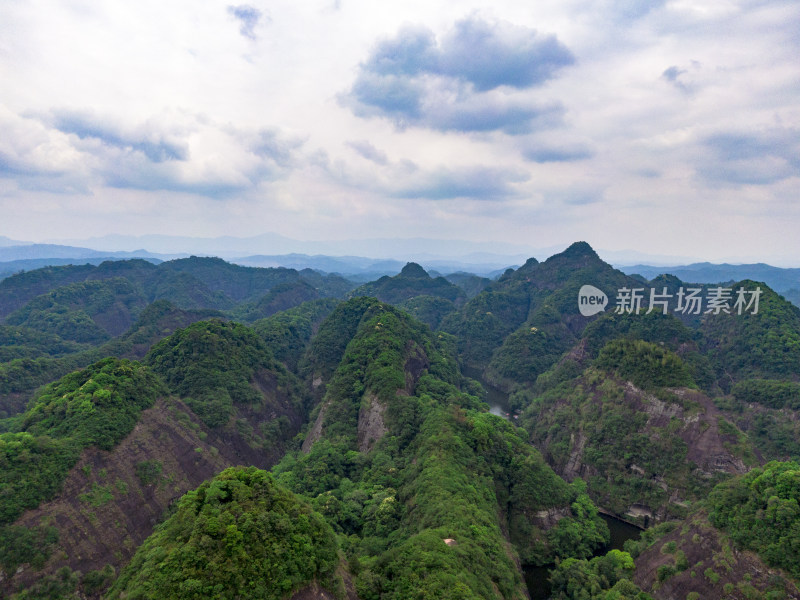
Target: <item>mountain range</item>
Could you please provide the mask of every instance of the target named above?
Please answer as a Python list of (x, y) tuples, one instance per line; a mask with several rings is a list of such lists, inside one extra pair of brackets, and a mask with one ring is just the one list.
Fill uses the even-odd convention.
[[(99, 264), (105, 260), (140, 258), (156, 263), (197, 254), (201, 256), (222, 256), (237, 264), (254, 267), (280, 267), (317, 270), (323, 273), (339, 273), (358, 283), (365, 283), (383, 276), (397, 274), (406, 262), (395, 257), (405, 254), (437, 274), (467, 273), (492, 278), (499, 276), (508, 268), (516, 268), (527, 260), (527, 254), (499, 254), (503, 249), (520, 251), (519, 247), (490, 245), (493, 252), (479, 251), (482, 246), (464, 242), (442, 242), (422, 239), (373, 241), (362, 248), (366, 251), (364, 256), (343, 254), (346, 243), (305, 243), (270, 234), (251, 238), (189, 238), (170, 236), (145, 236), (137, 237), (109, 236), (87, 240), (88, 244), (107, 249), (99, 250), (81, 246), (24, 243), (0, 236), (0, 279), (21, 271), (50, 266), (73, 264)], [(616, 251), (600, 253), (626, 274), (638, 274), (650, 280), (661, 274), (671, 274), (689, 283), (723, 283), (747, 278), (765, 282), (795, 304), (800, 306), (800, 268), (784, 268), (763, 264), (730, 264), (694, 263), (681, 265), (665, 262), (669, 257), (650, 257), (660, 259), (658, 264), (630, 264), (624, 261), (643, 254)], [(245, 254), (264, 247), (290, 249), (288, 253), (264, 254)], [(536, 256), (546, 256), (558, 249), (550, 248), (532, 252)], [(312, 248), (324, 249), (329, 252), (310, 255), (305, 252)], [(142, 249), (146, 243), (148, 248), (159, 248), (165, 252), (153, 252)], [(383, 255), (384, 259), (366, 257)]]
[[(462, 272), (441, 276), (414, 262), (364, 283), (306, 268), (244, 266), (213, 257), (176, 258), (155, 264), (140, 258), (31, 269), (0, 280), (0, 594), (10, 598), (241, 598), (307, 599), (459, 598), (649, 599), (800, 598), (800, 486), (800, 311), (762, 279), (734, 278), (730, 287), (759, 297), (758, 311), (717, 310), (681, 311), (680, 287), (697, 282), (707, 301), (715, 286), (670, 274), (627, 274), (604, 261), (587, 243), (578, 242), (544, 260), (530, 257), (492, 278)], [(630, 310), (616, 301), (619, 290), (633, 288), (670, 298), (657, 310)], [(591, 316), (581, 312), (580, 293), (589, 284), (612, 300)], [(617, 519), (643, 529), (640, 536), (614, 548), (608, 524)]]
[(737, 281), (748, 279), (765, 282), (776, 291), (784, 295), (796, 304), (800, 296), (800, 268), (781, 268), (762, 263), (750, 264), (714, 264), (707, 262), (678, 266), (659, 266), (645, 265), (621, 266), (620, 269), (627, 274), (637, 274), (651, 280), (661, 274), (668, 274), (673, 275), (686, 282), (693, 283), (721, 283)]
[[(229, 259), (263, 255), (270, 256), (294, 254), (371, 257), (380, 260), (411, 260), (427, 265), (433, 261), (442, 261), (447, 264), (458, 262), (469, 265), (493, 265), (497, 268), (522, 263), (531, 255), (541, 260), (564, 249), (564, 244), (542, 246), (538, 245), (464, 239), (411, 238), (352, 239), (323, 241), (291, 239), (275, 232), (247, 237), (195, 237), (155, 234), (136, 236), (111, 234), (81, 239), (48, 239), (45, 244), (93, 248), (106, 253), (140, 251), (145, 248), (151, 253), (176, 258), (190, 255), (217, 256)], [(617, 250), (599, 249), (598, 253), (609, 263), (617, 265), (649, 264), (662, 265), (686, 264), (696, 262), (698, 258), (689, 256), (667, 255), (641, 250)], [(0, 235), (0, 247), (15, 245), (33, 245), (33, 242), (13, 240)], [(728, 262), (741, 262), (730, 257)], [(786, 261), (778, 259), (777, 263), (783, 265)]]

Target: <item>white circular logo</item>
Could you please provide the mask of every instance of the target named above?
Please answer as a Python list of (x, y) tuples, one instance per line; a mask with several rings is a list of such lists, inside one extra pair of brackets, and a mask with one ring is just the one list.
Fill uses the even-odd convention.
[(604, 311), (608, 303), (608, 297), (603, 291), (591, 285), (584, 285), (579, 289), (578, 300), (579, 312), (584, 316), (589, 317)]

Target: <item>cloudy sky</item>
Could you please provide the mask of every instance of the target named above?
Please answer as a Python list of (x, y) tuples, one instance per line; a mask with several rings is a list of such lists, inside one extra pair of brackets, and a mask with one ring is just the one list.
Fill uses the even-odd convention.
[(324, 0), (249, 0), (245, 3), (205, 0), (3, 0), (0, 4), (0, 235), (34, 241), (89, 237), (108, 233), (249, 236), (269, 232), (306, 240), (394, 237), (465, 239), (545, 247), (583, 239), (600, 248), (721, 259), (762, 260), (800, 266), (800, 5), (796, 0), (561, 0), (475, 2)]

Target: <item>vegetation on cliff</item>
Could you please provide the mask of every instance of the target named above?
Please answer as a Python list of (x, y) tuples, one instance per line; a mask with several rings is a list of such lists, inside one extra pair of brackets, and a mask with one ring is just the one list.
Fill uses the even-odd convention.
[(222, 599), (249, 598), (264, 600), (279, 600), (314, 581), (335, 589), (334, 576), (339, 561), (336, 540), (330, 526), (303, 501), (276, 483), (269, 473), (250, 467), (228, 469), (180, 499), (174, 513), (144, 542), (108, 593), (107, 598), (172, 599), (218, 598)]

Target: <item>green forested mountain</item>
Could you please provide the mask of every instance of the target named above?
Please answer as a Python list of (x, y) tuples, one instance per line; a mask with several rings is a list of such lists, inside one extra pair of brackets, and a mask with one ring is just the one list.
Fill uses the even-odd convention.
[(205, 308), (221, 310), (231, 309), (236, 306), (236, 302), (220, 290), (213, 290), (189, 272), (176, 272), (169, 270), (160, 270), (147, 280), (147, 293), (152, 301), (166, 300), (182, 308)]
[(782, 378), (799, 381), (800, 349), (800, 308), (793, 305), (764, 285), (748, 280), (730, 286), (735, 289), (753, 290), (760, 286), (762, 292), (760, 296), (758, 313), (746, 312), (741, 315), (735, 313), (714, 315), (719, 318), (706, 318), (700, 328), (713, 363), (718, 372), (721, 384), (729, 386), (734, 383), (746, 379)]
[(758, 464), (758, 457), (751, 444), (739, 430), (727, 420), (706, 395), (697, 390), (687, 365), (676, 355), (658, 345), (642, 341), (615, 340), (604, 347), (597, 358), (576, 377), (557, 384), (531, 399), (518, 420), (556, 470), (567, 479), (582, 477), (588, 484), (589, 494), (596, 502), (618, 514), (625, 514), (644, 523), (686, 514), (687, 504), (704, 497), (716, 482), (728, 475), (741, 473)]
[(0, 318), (4, 318), (13, 311), (23, 306), (29, 301), (39, 295), (44, 294), (60, 286), (85, 280), (96, 267), (88, 264), (80, 266), (69, 265), (58, 267), (46, 267), (13, 275), (0, 281)]
[[(218, 320), (196, 322), (156, 344), (145, 358), (145, 363), (163, 378), (172, 392), (181, 398), (208, 427), (236, 430), (240, 434), (246, 434), (249, 444), (271, 451), (276, 443), (294, 434), (305, 416), (304, 391), (296, 377), (275, 359), (263, 340), (252, 330), (240, 324)], [(281, 418), (273, 422), (274, 415), (282, 413)]]
[(74, 466), (82, 449), (93, 446), (109, 450), (131, 431), (141, 411), (151, 406), (163, 389), (161, 382), (140, 364), (112, 359), (105, 359), (89, 368), (73, 373), (46, 387), (25, 412), (14, 419), (7, 433), (0, 434), (2, 465), (0, 472), (4, 500), (0, 516), (0, 525), (12, 522), (26, 509), (36, 507), (56, 494), (68, 471)]
[[(416, 264), (353, 290), (347, 280), (310, 271), (247, 268), (197, 256), (155, 265), (140, 260), (51, 268), (19, 274), (0, 283), (0, 596), (14, 598), (336, 598), (349, 600), (515, 598), (542, 597), (567, 600), (799, 598), (796, 552), (800, 537), (800, 468), (800, 311), (759, 281), (732, 283), (730, 310), (679, 312), (680, 289), (693, 287), (672, 276), (628, 277), (605, 263), (582, 241), (545, 261), (532, 260), (492, 281), (465, 274), (433, 278)], [(640, 539), (613, 546), (604, 512), (648, 527)], [(606, 309), (588, 317), (579, 311), (578, 291), (592, 285), (608, 296)], [(760, 287), (759, 311), (739, 314), (732, 303), (739, 288), (749, 293)], [(641, 299), (640, 310), (615, 310), (633, 288)], [(667, 309), (648, 310), (649, 300), (667, 295)]]
[(401, 306), (408, 312), (435, 329), (439, 326), (443, 318), (465, 302), (466, 296), (464, 291), (443, 277), (432, 278), (421, 266), (415, 263), (409, 263), (394, 277), (384, 276), (374, 282), (365, 284), (350, 292), (350, 296), (373, 296), (384, 302)]
[(316, 335), (321, 324), (337, 306), (339, 302), (335, 299), (327, 298), (303, 303), (293, 308), (281, 311), (275, 315), (256, 321), (252, 325), (257, 334), (264, 340), (277, 360), (281, 361), (293, 372), (299, 372), (300, 363), (312, 338)]
[[(0, 366), (0, 416), (19, 412), (36, 387), (106, 356), (143, 356), (151, 344), (171, 333), (176, 327), (213, 314), (248, 321), (256, 320), (316, 298), (343, 295), (353, 286), (341, 277), (304, 270), (240, 267), (218, 259), (192, 257), (155, 265), (140, 259), (104, 262), (98, 265), (51, 267), (18, 274), (0, 281)], [(137, 321), (149, 305), (163, 306), (164, 301), (185, 314), (173, 326), (155, 330), (149, 325)], [(194, 311), (196, 317), (187, 316)]]
[(245, 322), (251, 322), (268, 317), (278, 312), (290, 309), (303, 303), (321, 298), (320, 292), (309, 283), (303, 280), (278, 284), (256, 302), (243, 304), (232, 314)]
[(771, 462), (762, 468), (753, 470), (741, 477), (716, 487), (708, 499), (709, 519), (712, 524), (726, 532), (738, 546), (757, 552), (771, 566), (786, 569), (794, 578), (800, 578), (800, 508), (797, 503), (800, 492), (800, 465), (795, 462), (783, 463)]
[(57, 335), (65, 340), (91, 344), (105, 341), (126, 331), (133, 323), (139, 312), (146, 306), (147, 302), (129, 281), (121, 278), (113, 278), (108, 280), (90, 281), (70, 284), (38, 297), (5, 318), (6, 323)]
[(151, 304), (141, 311), (137, 320), (127, 332), (98, 346), (66, 342), (55, 334), (40, 332), (26, 327), (0, 326), (0, 339), (9, 345), (3, 347), (10, 360), (0, 364), (0, 417), (7, 416), (21, 411), (32, 390), (38, 386), (108, 356), (136, 359), (142, 358), (153, 344), (177, 329), (196, 321), (214, 316), (221, 317), (221, 312), (210, 310), (189, 310), (179, 309), (167, 301), (159, 300)]
[[(570, 552), (585, 553), (603, 543), (607, 534), (588, 498), (559, 479), (509, 425), (481, 410), (479, 400), (458, 390), (460, 377), (446, 338), (430, 336), (423, 325), (374, 299), (357, 298), (336, 310), (321, 328), (315, 343), (332, 327), (349, 338), (339, 359), (330, 353), (327, 364), (339, 363), (331, 372), (314, 344), (308, 349), (312, 376), (322, 378), (328, 385), (300, 451), (287, 457), (275, 468), (280, 482), (312, 499), (313, 505), (335, 525), (352, 568), (357, 565), (355, 585), (360, 598), (405, 598), (419, 590), (421, 597), (522, 597), (521, 581), (513, 563), (520, 554), (529, 562), (545, 562)], [(549, 529), (535, 515), (550, 510), (566, 511), (558, 527)], [(504, 541), (503, 531), (509, 531), (514, 551)]]
[(468, 299), (473, 298), (491, 284), (492, 280), (486, 277), (481, 277), (470, 273), (456, 272), (445, 276), (445, 279), (463, 289)]
[(799, 596), (797, 542), (800, 523), (797, 507), (797, 463), (771, 463), (717, 485), (706, 501), (700, 502), (684, 520), (666, 522), (645, 532), (638, 541), (626, 542), (625, 548), (635, 559), (634, 581), (657, 598), (737, 598), (763, 600), (795, 598)]
[(579, 289), (586, 284), (609, 290), (634, 285), (633, 281), (601, 260), (587, 243), (579, 242), (540, 264), (533, 258), (516, 271), (508, 272), (466, 304), (458, 314), (448, 317), (442, 328), (458, 337), (460, 354), (467, 364), (486, 371), (486, 376), (497, 385), (509, 389), (519, 382), (532, 383), (578, 341), (580, 334), (588, 319), (579, 314), (577, 298)]
[(321, 275), (309, 269), (305, 269), (299, 272), (295, 269), (246, 267), (229, 263), (218, 258), (206, 258), (193, 257), (186, 259), (180, 259), (159, 264), (159, 271), (191, 275), (210, 289), (220, 292), (237, 304), (243, 302), (256, 302), (278, 284), (300, 281), (305, 281), (318, 290), (321, 296), (334, 296), (341, 297), (353, 286), (339, 275)]
[(278, 600), (314, 582), (337, 590), (335, 575), (339, 561), (336, 540), (330, 525), (305, 502), (277, 484), (269, 473), (251, 468), (230, 468), (181, 498), (175, 511), (140, 548), (109, 592), (107, 598), (261, 598)]
[(323, 296), (343, 296), (350, 287), (347, 281), (336, 275), (322, 275), (310, 270), (299, 272), (293, 269), (243, 267), (215, 258), (191, 258), (169, 261), (156, 265), (140, 259), (107, 261), (99, 265), (48, 267), (17, 274), (0, 281), (0, 319), (22, 307), (36, 297), (72, 283), (122, 278), (129, 282), (147, 303), (162, 299), (169, 300), (181, 308), (202, 308), (229, 309), (243, 302), (257, 302), (275, 286), (284, 283), (306, 281)]
[[(5, 580), (5, 591), (37, 585), (89, 592), (97, 585), (106, 586), (123, 559), (127, 559), (159, 520), (175, 494), (190, 490), (225, 467), (243, 463), (265, 468), (276, 462), (304, 419), (306, 394), (294, 376), (276, 362), (262, 340), (243, 325), (213, 320), (199, 322), (174, 334), (155, 346), (146, 359), (151, 367), (110, 358), (68, 376), (45, 388), (26, 412), (3, 423), (8, 433), (0, 434), (4, 502), (0, 538), (7, 541), (0, 553), (0, 564), (7, 575), (16, 574), (14, 581)], [(9, 541), (22, 533), (29, 537), (24, 548), (13, 547)]]
[(0, 362), (7, 362), (20, 358), (37, 358), (43, 356), (59, 356), (76, 352), (86, 347), (76, 342), (68, 341), (53, 333), (39, 331), (26, 327), (7, 325), (0, 325)]

